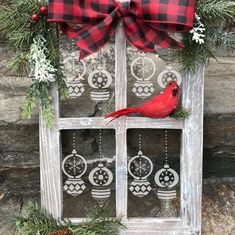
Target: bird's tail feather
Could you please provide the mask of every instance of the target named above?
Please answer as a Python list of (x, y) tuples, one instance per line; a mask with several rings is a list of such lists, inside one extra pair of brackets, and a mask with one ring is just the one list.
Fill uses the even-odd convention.
[(105, 119), (109, 118), (113, 118), (112, 119), (109, 123), (118, 118), (122, 116), (129, 115), (127, 114), (136, 113), (140, 111), (138, 110), (140, 109), (131, 107), (129, 108), (125, 108), (114, 112), (106, 116)]

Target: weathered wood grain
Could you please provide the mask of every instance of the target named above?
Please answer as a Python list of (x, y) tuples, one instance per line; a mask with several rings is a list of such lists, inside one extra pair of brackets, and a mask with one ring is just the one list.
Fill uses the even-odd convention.
[(62, 185), (61, 160), (60, 137), (60, 133), (58, 128), (59, 112), (59, 107), (58, 90), (56, 85), (52, 89), (53, 105), (55, 113), (55, 123), (53, 128), (46, 128), (41, 117), (40, 120), (40, 128), (39, 132), (40, 140), (40, 169), (41, 191), (41, 203), (42, 207), (46, 208), (48, 212), (56, 218), (61, 218), (62, 212)]
[[(116, 186), (116, 211), (117, 215), (122, 214), (124, 219), (127, 220), (127, 205), (128, 201), (127, 199), (128, 191), (127, 154), (127, 144), (126, 121), (126, 116), (117, 120), (116, 125)], [(127, 71), (126, 67), (127, 62), (126, 53), (126, 41), (125, 36), (119, 24), (116, 34), (115, 41), (115, 99), (115, 106), (116, 110), (117, 110), (127, 107)]]
[(203, 112), (204, 104), (203, 106), (204, 94), (204, 68), (201, 66), (195, 74), (186, 74), (183, 81), (183, 90), (182, 103), (183, 107), (192, 109), (192, 113), (189, 118), (185, 119), (182, 138), (181, 170), (181, 195), (182, 221), (187, 224), (193, 233), (191, 234), (201, 234), (201, 206), (202, 184), (202, 162), (203, 140)]

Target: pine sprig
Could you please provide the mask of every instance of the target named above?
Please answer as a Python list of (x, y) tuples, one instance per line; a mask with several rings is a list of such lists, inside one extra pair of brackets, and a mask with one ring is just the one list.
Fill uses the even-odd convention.
[(20, 0), (10, 2), (8, 5), (7, 5), (0, 8), (0, 35), (6, 39), (11, 48), (17, 51), (21, 50), (26, 51), (24, 50), (29, 50), (30, 46), (33, 43), (33, 39), (36, 35), (41, 33), (41, 30), (46, 30), (46, 21), (41, 20), (36, 23), (32, 21), (31, 16), (33, 12), (37, 13), (40, 7), (46, 4), (44, 1), (38, 1), (30, 0), (26, 1)]
[[(57, 80), (59, 90), (60, 98), (64, 99), (68, 97), (68, 90), (65, 82), (60, 59), (59, 42), (56, 28), (54, 24), (49, 24), (46, 20), (46, 15), (40, 15), (40, 21), (34, 22), (31, 18), (33, 13), (39, 14), (40, 7), (47, 5), (45, 0), (38, 1), (32, 0), (9, 0), (6, 5), (0, 7), (0, 36), (5, 38), (10, 48), (13, 49), (16, 55), (14, 59), (9, 63), (8, 67), (18, 75), (24, 76), (29, 74), (30, 69), (29, 62), (29, 52), (35, 38), (40, 35), (45, 38), (46, 59), (50, 61), (53, 68), (56, 68), (55, 76)], [(197, 3), (196, 11), (206, 29), (203, 33), (205, 36), (204, 44), (199, 44), (193, 41), (191, 33), (182, 33), (182, 40), (185, 45), (185, 49), (181, 50), (176, 50), (173, 54), (173, 60), (177, 61), (182, 66), (181, 70), (185, 72), (195, 72), (199, 64), (208, 65), (210, 58), (215, 58), (215, 50), (219, 47), (230, 51), (235, 49), (235, 40), (232, 33), (226, 30), (222, 27), (225, 22), (235, 23), (235, 4), (234, 0), (199, 0)], [(31, 117), (36, 106), (37, 100), (39, 100), (41, 107), (41, 113), (47, 127), (51, 127), (53, 124), (54, 116), (52, 102), (52, 98), (50, 94), (52, 85), (45, 82), (40, 83), (34, 81), (28, 92), (23, 110), (23, 116), (29, 118)]]
[(179, 107), (170, 115), (172, 118), (179, 119), (183, 119), (188, 118), (191, 114), (192, 110), (191, 112), (191, 109), (181, 108), (183, 107)]
[(225, 30), (221, 29), (221, 25), (222, 25), (226, 22), (235, 22), (235, 2), (231, 0), (199, 0), (197, 3), (197, 13), (201, 19), (206, 29), (205, 32), (205, 40), (204, 44), (199, 44), (192, 40), (192, 36), (190, 33), (186, 33), (182, 34), (182, 40), (185, 46), (184, 50), (176, 50), (172, 55), (172, 60), (179, 63), (183, 72), (195, 72), (199, 64), (208, 65), (211, 58), (217, 59), (216, 58), (215, 54), (218, 47), (230, 50), (234, 50), (234, 38), (232, 37), (232, 33), (230, 33)]
[(194, 41), (192, 41), (192, 37), (190, 33), (184, 33), (186, 34), (182, 34), (182, 41), (186, 47), (182, 50), (175, 50), (172, 54), (172, 61), (176, 61), (180, 64), (180, 68), (181, 72), (190, 72), (194, 73), (200, 64), (208, 65), (210, 59), (212, 58), (216, 58), (214, 49), (212, 48), (207, 40), (205, 40), (204, 44), (199, 44)]
[(234, 21), (235, 19), (235, 2), (230, 0), (199, 0), (197, 6), (197, 12), (202, 18), (205, 23), (213, 24), (213, 25), (218, 23), (218, 21)]
[(60, 64), (58, 67), (56, 74), (57, 78), (59, 93), (60, 99), (63, 100), (67, 100), (65, 99), (69, 98), (69, 93), (65, 78), (64, 74), (62, 68), (63, 70), (63, 66)]
[(231, 51), (235, 50), (235, 35), (233, 32), (225, 30), (224, 31), (213, 28), (212, 28), (208, 30), (207, 34), (210, 41), (214, 46), (215, 48), (219, 48), (218, 47), (227, 51)]
[[(111, 216), (110, 211), (108, 207), (108, 205), (106, 205), (102, 207), (97, 207), (88, 215), (88, 219), (87, 219), (81, 223), (81, 228), (75, 228), (75, 229), (71, 227), (72, 231), (73, 231), (74, 235), (80, 235), (84, 234), (91, 235), (117, 235), (120, 229), (124, 229), (125, 227), (122, 222), (122, 217), (121, 215), (115, 218)], [(87, 233), (82, 233), (82, 232), (86, 232)]]
[(51, 216), (43, 209), (38, 206), (39, 205), (34, 203), (30, 203), (26, 211), (26, 215), (22, 216), (18, 216), (16, 219), (16, 223), (17, 231), (16, 235), (19, 233), (23, 233), (25, 235), (46, 235), (51, 234), (55, 235), (60, 234), (70, 234), (77, 235), (113, 235), (118, 234), (119, 230), (126, 227), (122, 224), (122, 217), (112, 218), (104, 214), (105, 208), (98, 208), (91, 214), (89, 218), (85, 220), (80, 224), (76, 226), (71, 224), (70, 222), (56, 220)]
[(52, 98), (50, 94), (50, 90), (51, 90), (50, 84), (45, 82), (44, 83), (40, 83), (34, 82), (30, 87), (26, 96), (24, 105), (23, 106), (22, 115), (23, 117), (28, 119), (32, 117), (33, 111), (35, 110), (37, 103), (38, 99), (40, 101), (41, 111), (40, 111), (45, 124), (48, 128), (52, 127), (54, 122), (54, 113), (52, 103)]
[[(27, 76), (33, 68), (32, 67), (32, 61), (30, 61), (30, 53), (33, 43), (35, 43), (35, 39), (40, 37), (45, 39), (44, 49), (45, 55), (44, 61), (47, 62), (48, 71), (44, 72), (51, 72), (55, 73), (54, 76), (57, 80), (61, 98), (65, 99), (68, 95), (67, 87), (64, 78), (64, 77), (60, 62), (59, 41), (57, 35), (57, 30), (54, 24), (47, 23), (46, 16), (39, 12), (40, 7), (47, 5), (46, 1), (24, 0), (9, 0), (7, 5), (0, 7), (0, 36), (6, 39), (9, 47), (14, 50), (16, 55), (8, 66), (15, 74), (22, 76)], [(23, 108), (22, 116), (26, 118), (31, 118), (32, 115), (38, 101), (38, 99), (41, 107), (40, 111), (43, 119), (47, 127), (52, 127), (54, 120), (54, 113), (52, 103), (52, 98), (50, 94), (51, 88), (51, 81), (44, 82), (34, 80), (28, 91)], [(34, 22), (31, 18), (33, 13), (40, 14), (40, 21)], [(50, 77), (54, 77), (52, 73)]]
[(18, 74), (22, 76), (27, 76), (30, 72), (29, 62), (28, 60), (29, 52), (25, 51), (26, 52), (17, 52), (13, 59), (11, 61), (7, 66), (13, 73)]
[(41, 112), (41, 115), (46, 127), (49, 128), (50, 128), (53, 126), (54, 122), (54, 112), (52, 102), (52, 98), (50, 92), (51, 88), (51, 84), (45, 83), (40, 83), (41, 87), (39, 96)]
[(46, 213), (46, 211), (38, 206), (38, 204), (30, 202), (26, 210), (26, 215), (24, 216), (20, 216), (16, 217), (16, 223), (17, 233), (21, 234), (22, 233), (25, 235), (38, 235), (36, 234), (44, 235), (48, 235), (48, 233), (54, 231), (65, 228), (65, 225), (54, 219), (50, 215)]
[(37, 90), (37, 84), (32, 84), (29, 89), (23, 106), (22, 115), (23, 118), (30, 119), (36, 106), (37, 100), (37, 99), (39, 96), (39, 90)]

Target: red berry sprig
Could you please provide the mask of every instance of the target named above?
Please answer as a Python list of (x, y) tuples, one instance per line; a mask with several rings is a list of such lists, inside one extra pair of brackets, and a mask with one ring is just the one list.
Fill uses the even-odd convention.
[[(40, 13), (43, 15), (45, 15), (47, 13), (48, 9), (46, 6), (43, 6), (39, 8)], [(31, 16), (33, 21), (36, 22), (38, 22), (40, 19), (40, 15), (36, 13), (33, 13), (35, 14), (31, 14), (33, 15)]]
[(46, 14), (48, 9), (47, 8), (46, 6), (41, 6), (43, 7), (39, 7), (41, 8), (39, 9), (41, 14)]
[(34, 13), (33, 15), (32, 13), (32, 20), (36, 22), (39, 21), (40, 17), (38, 14)]

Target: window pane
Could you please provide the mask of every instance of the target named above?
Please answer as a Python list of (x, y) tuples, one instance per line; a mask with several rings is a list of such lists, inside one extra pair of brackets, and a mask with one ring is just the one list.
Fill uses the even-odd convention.
[(90, 130), (70, 130), (62, 131), (62, 155), (63, 193), (63, 217), (68, 218), (82, 218), (86, 217), (88, 213), (92, 211), (94, 207), (107, 205), (110, 210), (112, 215), (115, 216), (115, 208), (116, 206), (115, 199), (115, 131), (113, 130)]
[(101, 117), (106, 115), (114, 110), (115, 98), (115, 67), (114, 44), (112, 43), (107, 44), (102, 50), (86, 58), (82, 61), (78, 62), (79, 52), (76, 45), (76, 41), (72, 41), (62, 36), (61, 38), (62, 44), (63, 59), (64, 69), (68, 87), (69, 87), (70, 98), (64, 101), (61, 101), (60, 109), (61, 113), (61, 117)]
[(178, 217), (180, 213), (180, 152), (181, 130), (139, 129), (129, 129), (127, 133), (128, 149), (128, 217)]
[[(178, 66), (169, 62), (171, 52), (167, 49), (158, 49), (156, 53), (145, 53), (138, 50), (129, 45), (127, 52), (127, 60), (128, 64), (127, 69), (128, 81), (127, 104), (128, 107), (133, 106), (138, 106), (158, 95), (163, 92), (165, 87), (170, 81), (175, 80), (181, 85), (182, 80), (181, 75), (177, 72)], [(180, 94), (180, 100), (181, 98), (181, 92)]]

